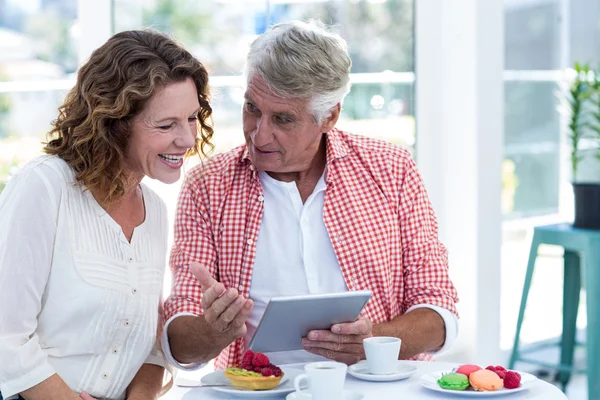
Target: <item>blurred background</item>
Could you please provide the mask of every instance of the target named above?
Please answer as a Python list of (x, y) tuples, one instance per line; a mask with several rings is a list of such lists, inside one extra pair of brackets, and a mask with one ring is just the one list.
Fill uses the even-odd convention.
[[(600, 0), (519, 0), (453, 1), (453, 8), (439, 0), (200, 0), (0, 0), (0, 191), (18, 166), (37, 156), (61, 101), (73, 84), (77, 67), (112, 34), (123, 30), (151, 27), (169, 33), (210, 69), (213, 98), (216, 153), (243, 143), (241, 128), (242, 83), (240, 75), (249, 43), (272, 24), (294, 19), (317, 19), (329, 24), (347, 40), (352, 58), (352, 90), (346, 99), (338, 128), (386, 140), (409, 148), (416, 159), (440, 217), (440, 234), (450, 247), (451, 272), (461, 294), (461, 337), (455, 349), (441, 358), (455, 361), (482, 361), (493, 357), (504, 363), (513, 339), (533, 225), (572, 220), (573, 209), (565, 116), (560, 107), (562, 94), (569, 83), (568, 69), (578, 60), (596, 65), (600, 59)], [(560, 336), (562, 297), (551, 294), (562, 292), (562, 251), (545, 246), (537, 267), (545, 271), (535, 277), (521, 339), (530, 344)], [(148, 181), (163, 196), (173, 217), (179, 185), (166, 186)], [(584, 171), (595, 174), (598, 166), (586, 160)], [(584, 387), (582, 378), (570, 387), (576, 397), (575, 386)], [(483, 171), (483, 175), (462, 174), (458, 171)], [(579, 327), (585, 327), (585, 312), (580, 313)], [(484, 26), (485, 17), (501, 23)]]

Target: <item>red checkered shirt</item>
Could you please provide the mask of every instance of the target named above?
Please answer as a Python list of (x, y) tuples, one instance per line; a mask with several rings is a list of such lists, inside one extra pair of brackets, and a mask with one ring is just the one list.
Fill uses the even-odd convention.
[[(385, 142), (351, 134), (335, 129), (327, 133), (326, 189), (323, 212), (323, 219), (349, 290), (370, 290), (374, 293), (362, 313), (374, 323), (387, 322), (419, 303), (443, 307), (456, 314), (457, 293), (448, 275), (447, 251), (438, 239), (436, 218), (420, 176), (408, 151)], [(174, 242), (170, 260), (173, 277), (172, 293), (165, 303), (166, 319), (183, 312), (202, 315), (200, 285), (188, 268), (190, 261), (196, 261), (208, 268), (214, 277), (228, 287), (237, 288), (245, 297), (249, 296), (258, 235), (263, 212), (263, 192), (257, 172), (251, 163), (245, 145), (212, 158), (189, 172), (181, 190), (175, 223)], [(218, 370), (238, 364), (244, 351), (244, 339), (238, 339), (220, 353), (215, 364)], [(424, 354), (417, 359), (427, 359)]]

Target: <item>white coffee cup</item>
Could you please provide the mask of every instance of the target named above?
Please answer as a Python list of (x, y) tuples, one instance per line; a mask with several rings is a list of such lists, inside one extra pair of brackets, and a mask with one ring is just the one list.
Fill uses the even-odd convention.
[(395, 373), (397, 369), (397, 363), (400, 351), (401, 343), (401, 339), (394, 337), (372, 337), (370, 338), (363, 339), (363, 344), (367, 361), (368, 368), (370, 373), (376, 375), (383, 375)]
[(307, 393), (301, 390), (301, 381), (308, 380), (309, 387), (308, 391), (312, 396), (312, 400), (337, 400), (342, 399), (342, 395), (345, 379), (347, 369), (347, 365), (342, 363), (331, 361), (326, 361), (322, 362), (317, 362), (306, 364), (304, 368), (305, 373), (300, 375), (295, 378), (294, 385), (297, 392)]

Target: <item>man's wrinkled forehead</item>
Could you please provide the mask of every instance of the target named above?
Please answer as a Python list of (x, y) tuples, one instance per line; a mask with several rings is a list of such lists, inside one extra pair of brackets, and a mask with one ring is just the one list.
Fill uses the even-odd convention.
[(260, 75), (254, 74), (248, 77), (245, 95), (247, 95), (251, 90), (261, 92), (261, 94), (287, 101), (291, 100), (277, 91), (272, 88)]
[(266, 102), (271, 108), (282, 110), (274, 110), (283, 113), (289, 113), (290, 111), (294, 114), (308, 113), (307, 101), (300, 98), (292, 98), (281, 95), (272, 90), (266, 82), (261, 77), (248, 80), (248, 85), (244, 94), (244, 99), (251, 102), (256, 105), (265, 105)]

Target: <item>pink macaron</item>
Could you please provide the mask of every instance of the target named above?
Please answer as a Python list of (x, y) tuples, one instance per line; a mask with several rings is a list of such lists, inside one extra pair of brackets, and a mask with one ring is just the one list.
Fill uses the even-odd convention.
[(482, 369), (482, 368), (476, 365), (470, 364), (464, 364), (466, 365), (461, 365), (456, 371), (456, 373), (460, 373), (465, 375), (469, 378), (470, 374), (474, 372)]

